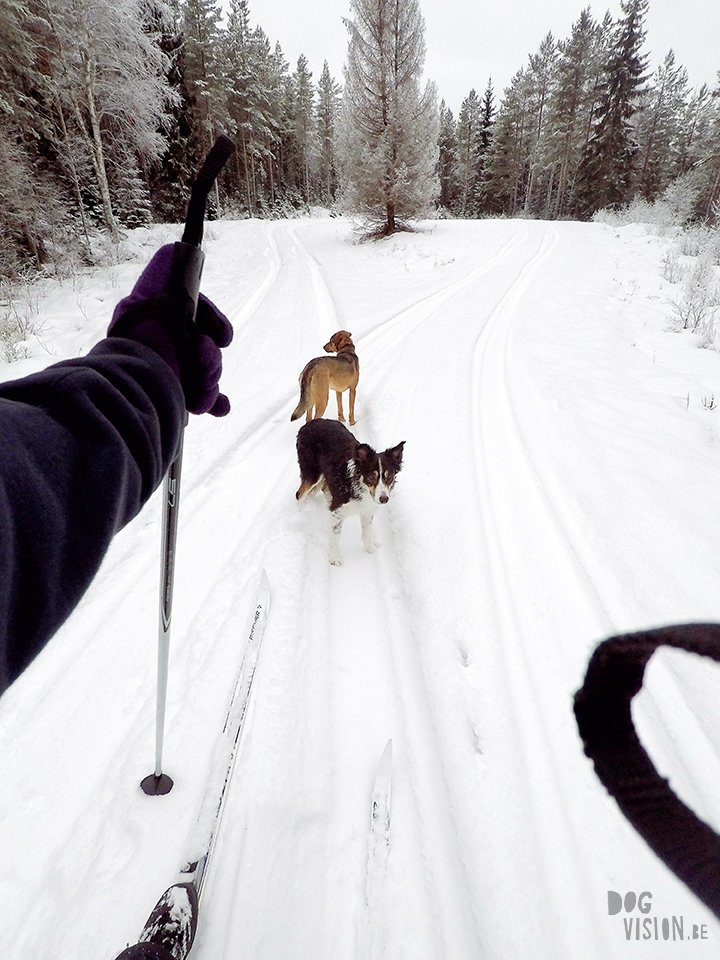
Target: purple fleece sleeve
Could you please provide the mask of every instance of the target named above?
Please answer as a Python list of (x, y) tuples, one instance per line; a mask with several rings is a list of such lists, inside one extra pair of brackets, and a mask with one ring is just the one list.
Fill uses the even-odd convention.
[(184, 397), (176, 377), (154, 351), (133, 341), (119, 338), (103, 340), (85, 357), (60, 363), (21, 380), (0, 384), (0, 693), (18, 676), (72, 611), (94, 576), (114, 534), (134, 517), (161, 481), (177, 451), (185, 419)]

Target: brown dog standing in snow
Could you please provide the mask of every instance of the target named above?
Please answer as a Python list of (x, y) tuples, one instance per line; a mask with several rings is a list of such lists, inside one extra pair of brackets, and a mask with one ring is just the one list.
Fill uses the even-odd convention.
[(291, 417), (292, 422), (306, 412), (306, 421), (322, 417), (328, 403), (330, 389), (336, 392), (339, 420), (344, 422), (342, 399), (342, 393), (349, 389), (349, 424), (355, 425), (354, 405), (359, 374), (359, 363), (349, 331), (340, 330), (334, 334), (324, 348), (327, 353), (336, 353), (336, 357), (318, 357), (311, 360), (305, 367), (300, 376), (300, 400)]

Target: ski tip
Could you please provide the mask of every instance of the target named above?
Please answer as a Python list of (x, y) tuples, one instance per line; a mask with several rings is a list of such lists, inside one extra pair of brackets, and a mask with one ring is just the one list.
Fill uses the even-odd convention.
[(376, 789), (385, 783), (389, 783), (392, 775), (392, 752), (393, 748), (392, 739), (389, 739), (385, 747), (378, 765), (375, 784), (376, 784)]
[(263, 606), (264, 618), (267, 618), (270, 607), (270, 590), (269, 579), (264, 568), (261, 573), (259, 593), (258, 604)]
[(186, 960), (195, 938), (198, 916), (198, 894), (192, 883), (178, 883), (167, 889), (155, 906), (140, 935), (138, 942), (121, 953), (115, 960)]

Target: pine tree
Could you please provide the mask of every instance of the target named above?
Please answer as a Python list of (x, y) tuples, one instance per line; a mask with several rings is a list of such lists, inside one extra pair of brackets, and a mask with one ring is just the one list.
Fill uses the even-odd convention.
[(270, 210), (275, 210), (282, 201), (287, 191), (283, 159), (283, 145), (287, 140), (290, 121), (290, 81), (288, 64), (285, 60), (278, 42), (271, 51), (269, 40), (260, 27), (256, 27), (254, 36), (259, 55), (260, 85), (264, 93), (264, 105), (262, 111), (262, 147), (264, 182), (264, 205)]
[(529, 84), (529, 93), (531, 100), (529, 108), (535, 120), (529, 131), (526, 183), (524, 189), (524, 213), (536, 213), (543, 201), (535, 198), (544, 196), (541, 192), (543, 175), (551, 174), (545, 178), (551, 183), (552, 164), (548, 163), (544, 148), (548, 133), (548, 120), (549, 108), (556, 81), (554, 68), (557, 54), (557, 44), (552, 34), (548, 33), (542, 43), (538, 54), (530, 57), (526, 77)]
[(708, 130), (713, 120), (714, 109), (713, 100), (716, 99), (707, 84), (703, 84), (690, 98), (682, 118), (681, 141), (678, 160), (678, 174), (682, 175), (690, 171), (699, 160), (703, 152)]
[(162, 120), (167, 140), (165, 152), (146, 168), (153, 217), (162, 222), (179, 222), (185, 218), (191, 186), (204, 154), (204, 142), (188, 107), (190, 96), (185, 80), (185, 63), (180, 0), (168, 0), (167, 7), (170, 15), (157, 24), (158, 45), (168, 58), (170, 64), (166, 80), (174, 95)]
[(479, 141), (479, 153), (477, 163), (477, 175), (475, 184), (470, 192), (470, 202), (475, 215), (478, 216), (487, 211), (487, 165), (493, 140), (496, 109), (494, 105), (494, 93), (491, 78), (483, 95)]
[(630, 200), (633, 181), (633, 166), (638, 147), (634, 139), (632, 122), (642, 94), (647, 59), (640, 53), (645, 35), (642, 23), (650, 0), (622, 0), (621, 8), (625, 16), (618, 22), (604, 73), (604, 90), (594, 129), (581, 163), (576, 186), (576, 202), (578, 214), (586, 217), (602, 207), (619, 206)]
[(314, 148), (315, 144), (315, 117), (314, 88), (312, 82), (312, 74), (308, 68), (308, 61), (302, 53), (298, 60), (296, 70), (292, 77), (292, 127), (293, 131), (296, 163), (295, 181), (306, 206), (311, 203), (311, 185)]
[(351, 0), (352, 21), (345, 20), (349, 35), (340, 138), (345, 201), (349, 209), (361, 214), (378, 235), (389, 234), (402, 227), (404, 221), (424, 215), (437, 192), (435, 170), (437, 158), (437, 109), (434, 85), (428, 84), (421, 95), (419, 85), (425, 57), (424, 24), (417, 0)]
[(271, 60), (271, 76), (273, 87), (274, 114), (277, 132), (277, 139), (273, 146), (275, 195), (280, 211), (285, 212), (289, 208), (294, 210), (302, 207), (304, 203), (300, 187), (297, 145), (295, 123), (295, 84), (279, 43), (276, 43)]
[(5, 0), (0, 5), (0, 33), (4, 53), (0, 60), (0, 276), (12, 276), (29, 263), (38, 268), (49, 256), (47, 240), (53, 235), (57, 247), (59, 223), (71, 220), (61, 177), (56, 177), (53, 168), (58, 149), (52, 118), (53, 87), (48, 74), (42, 33), (32, 33), (31, 29), (42, 30), (43, 22), (31, 15), (25, 0)]
[(654, 76), (653, 82), (644, 99), (643, 108), (639, 112), (636, 133), (638, 144), (638, 170), (637, 181), (640, 194), (649, 202), (653, 202), (668, 186), (671, 180), (679, 173), (680, 157), (683, 147), (682, 128), (684, 115), (687, 108), (688, 88), (687, 70), (676, 65), (674, 53), (671, 49)]
[(536, 118), (533, 112), (534, 100), (534, 85), (526, 70), (522, 69), (515, 74), (495, 117), (492, 141), (485, 161), (484, 208), (490, 213), (500, 213), (510, 216), (516, 215), (524, 205), (528, 160), (532, 147)]
[(331, 76), (327, 61), (325, 60), (317, 91), (318, 95), (316, 118), (318, 142), (320, 193), (321, 202), (328, 206), (332, 205), (335, 199), (337, 190), (337, 173), (335, 151), (335, 129), (341, 101), (341, 88)]
[(187, 107), (196, 136), (202, 145), (203, 155), (208, 152), (215, 140), (219, 123), (226, 118), (227, 104), (224, 70), (220, 54), (220, 20), (223, 13), (215, 0), (184, 0), (182, 33), (183, 37), (184, 80), (188, 98)]
[(484, 159), (488, 153), (492, 139), (492, 129), (494, 121), (495, 110), (494, 101), (494, 92), (491, 79), (490, 79), (483, 96), (480, 138), (480, 148), (481, 160), (484, 164)]
[(568, 213), (572, 188), (588, 138), (599, 99), (599, 83), (606, 57), (606, 30), (611, 25), (608, 19), (605, 28), (593, 20), (589, 8), (585, 8), (572, 28), (571, 37), (559, 44), (556, 81), (553, 97), (549, 108), (548, 135), (544, 144), (544, 162), (551, 172), (544, 215), (551, 217), (560, 217)]
[(720, 223), (720, 151), (718, 147), (720, 140), (720, 72), (717, 86), (712, 93), (704, 84), (690, 100), (684, 118), (680, 156), (681, 177), (685, 189), (690, 192), (691, 213), (694, 218), (716, 224)]
[(236, 143), (236, 151), (234, 156), (235, 192), (243, 198), (243, 205), (252, 216), (258, 207), (263, 153), (262, 145), (266, 134), (267, 93), (262, 83), (268, 51), (263, 33), (251, 30), (249, 22), (249, 9), (247, 0), (230, 0), (230, 12), (223, 40), (223, 72), (226, 77), (226, 86), (230, 132)]
[(462, 102), (457, 125), (458, 162), (461, 193), (459, 203), (459, 213), (463, 216), (474, 215), (476, 211), (471, 210), (471, 201), (477, 192), (480, 172), (479, 165), (481, 156), (483, 127), (482, 104), (473, 88)]
[(442, 100), (439, 107), (438, 164), (439, 194), (438, 201), (441, 209), (453, 213), (458, 211), (462, 189), (460, 180), (458, 160), (458, 146), (456, 124), (452, 112)]

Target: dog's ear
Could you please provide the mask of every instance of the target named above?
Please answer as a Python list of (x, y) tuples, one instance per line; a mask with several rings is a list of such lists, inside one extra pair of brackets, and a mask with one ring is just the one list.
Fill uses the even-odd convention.
[(356, 447), (355, 454), (355, 459), (362, 464), (368, 464), (376, 455), (375, 451), (367, 444), (361, 443)]
[(400, 470), (401, 466), (402, 466), (403, 452), (405, 441), (403, 441), (393, 448), (388, 449), (381, 455), (390, 460), (396, 470)]

